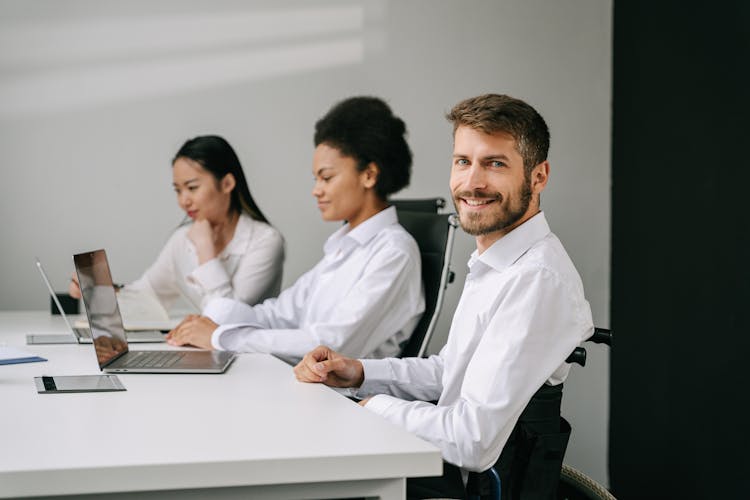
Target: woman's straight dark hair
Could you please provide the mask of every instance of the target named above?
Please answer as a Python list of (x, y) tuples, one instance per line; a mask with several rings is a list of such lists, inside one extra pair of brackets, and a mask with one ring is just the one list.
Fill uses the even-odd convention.
[(257, 205), (252, 197), (241, 165), (238, 157), (229, 143), (220, 136), (210, 135), (196, 137), (185, 142), (172, 161), (172, 165), (178, 158), (186, 158), (196, 162), (213, 175), (219, 183), (226, 175), (231, 173), (235, 177), (236, 184), (231, 194), (230, 210), (238, 214), (243, 212), (249, 215), (252, 219), (270, 224)]

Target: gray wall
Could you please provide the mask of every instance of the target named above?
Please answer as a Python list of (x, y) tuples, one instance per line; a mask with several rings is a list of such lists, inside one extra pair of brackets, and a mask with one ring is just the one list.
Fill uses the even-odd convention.
[[(47, 308), (48, 298), (32, 264), (38, 255), (61, 290), (72, 272), (70, 254), (102, 246), (107, 249), (117, 282), (133, 280), (149, 265), (181, 217), (171, 189), (170, 158), (186, 138), (211, 132), (225, 136), (238, 151), (257, 202), (286, 237), (285, 286), (320, 259), (323, 241), (338, 225), (321, 222), (311, 194), (312, 124), (337, 100), (355, 94), (381, 95), (408, 124), (415, 162), (412, 184), (401, 197), (447, 196), (452, 133), (443, 115), (459, 99), (486, 92), (504, 92), (527, 100), (545, 116), (552, 131), (551, 180), (541, 202), (554, 231), (562, 240), (581, 273), (597, 325), (608, 326), (610, 202), (611, 1), (592, 0), (546, 1), (299, 1), (249, 2), (227, 1), (6, 1), (0, 4), (0, 148), (3, 152), (0, 188), (0, 276), (0, 310)], [(609, 365), (606, 351), (590, 347), (588, 367), (574, 370), (567, 384), (564, 411), (575, 428), (566, 460), (605, 483)], [(444, 341), (461, 288), (473, 239), (460, 233), (453, 253), (457, 282), (450, 286), (438, 331), (430, 350), (437, 351)]]

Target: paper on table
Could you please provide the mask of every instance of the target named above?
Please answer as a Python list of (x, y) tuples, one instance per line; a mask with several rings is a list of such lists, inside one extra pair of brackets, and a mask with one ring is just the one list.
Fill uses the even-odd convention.
[(5, 346), (0, 346), (0, 365), (34, 362), (48, 361), (47, 360), (27, 351), (15, 347)]

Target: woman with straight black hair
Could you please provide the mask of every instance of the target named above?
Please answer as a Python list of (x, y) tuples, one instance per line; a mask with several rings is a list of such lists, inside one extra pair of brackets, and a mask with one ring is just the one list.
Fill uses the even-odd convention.
[[(284, 256), (284, 244), (282, 236), (268, 221), (252, 197), (240, 161), (230, 144), (222, 137), (210, 135), (196, 137), (185, 142), (172, 160), (173, 184), (179, 206), (186, 214), (185, 220), (171, 236), (155, 262), (139, 279), (125, 287), (123, 292), (146, 292), (154, 295), (166, 310), (180, 297), (186, 299), (196, 310), (200, 310), (212, 299), (222, 297), (234, 299), (252, 305), (279, 294)], [(71, 296), (81, 296), (74, 276), (70, 289)]]

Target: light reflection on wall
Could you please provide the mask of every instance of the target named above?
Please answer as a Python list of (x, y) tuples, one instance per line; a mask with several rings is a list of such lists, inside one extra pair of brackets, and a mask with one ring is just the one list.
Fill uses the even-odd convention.
[(199, 15), (151, 16), (147, 18), (123, 18), (27, 25), (1, 26), (0, 39), (0, 117), (9, 118), (30, 114), (75, 110), (107, 103), (117, 103), (306, 72), (331, 67), (362, 63), (364, 58), (363, 9), (358, 6)]

